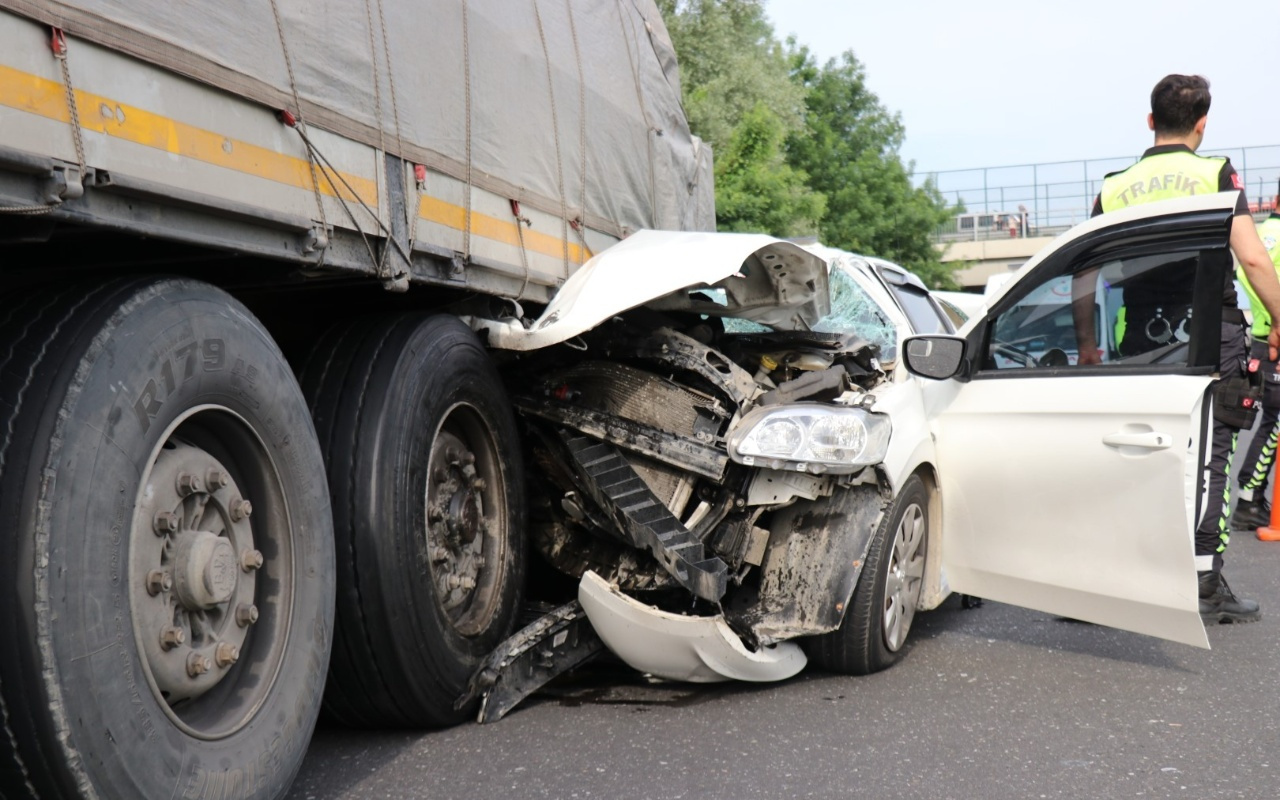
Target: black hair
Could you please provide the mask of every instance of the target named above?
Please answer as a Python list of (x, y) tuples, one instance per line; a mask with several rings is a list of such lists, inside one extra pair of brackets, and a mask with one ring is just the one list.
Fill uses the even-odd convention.
[(1151, 94), (1151, 110), (1156, 135), (1185, 135), (1191, 133), (1199, 119), (1207, 115), (1211, 100), (1208, 80), (1199, 75), (1191, 76), (1170, 74), (1157, 83)]

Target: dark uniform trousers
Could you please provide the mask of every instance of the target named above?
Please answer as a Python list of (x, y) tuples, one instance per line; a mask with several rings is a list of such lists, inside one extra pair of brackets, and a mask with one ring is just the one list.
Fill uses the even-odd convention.
[[(1207, 480), (1207, 492), (1204, 509), (1195, 535), (1195, 555), (1200, 556), (1214, 556), (1214, 570), (1222, 569), (1222, 555), (1229, 541), (1230, 527), (1230, 475), (1239, 429), (1223, 424), (1215, 418), (1211, 424), (1211, 436), (1209, 457), (1205, 469)], [(1244, 377), (1249, 337), (1244, 323), (1223, 322), (1221, 328), (1219, 371), (1222, 380)]]

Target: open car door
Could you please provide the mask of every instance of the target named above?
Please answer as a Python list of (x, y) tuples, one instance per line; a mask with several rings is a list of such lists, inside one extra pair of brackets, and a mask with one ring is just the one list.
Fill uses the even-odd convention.
[[(1218, 358), (1224, 275), (1231, 263), (1228, 241), (1235, 196), (1230, 193), (1146, 205), (1096, 218), (1066, 235), (1030, 263), (965, 340), (960, 378), (926, 383), (927, 402), (935, 433), (943, 501), (943, 565), (952, 590), (1203, 647), (1209, 646), (1200, 617), (1192, 538), (1199, 509), (1211, 383)], [(1101, 364), (1079, 365), (1072, 293), (1093, 323)]]

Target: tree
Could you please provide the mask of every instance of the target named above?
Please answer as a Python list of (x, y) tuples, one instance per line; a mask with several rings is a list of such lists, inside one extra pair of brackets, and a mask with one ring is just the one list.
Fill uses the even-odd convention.
[(747, 113), (733, 131), (728, 143), (715, 157), (715, 170), (718, 229), (741, 232), (767, 231), (782, 237), (817, 234), (816, 222), (822, 217), (826, 199), (806, 186), (807, 176), (787, 165), (783, 148), (785, 133), (782, 123), (763, 103), (759, 103)]
[(826, 196), (826, 212), (819, 224), (820, 239), (829, 246), (887, 258), (913, 271), (933, 288), (954, 288), (951, 268), (942, 264), (930, 241), (933, 231), (952, 216), (937, 187), (927, 180), (921, 188), (912, 186), (910, 167), (902, 162), (899, 152), (905, 134), (899, 115), (888, 112), (866, 85), (864, 69), (850, 50), (820, 68), (807, 49), (792, 42), (792, 75), (798, 85), (805, 87), (805, 128), (790, 134), (786, 146), (789, 164), (807, 174), (810, 188)]
[(657, 0), (680, 59), (684, 106), (692, 131), (710, 144), (716, 157), (716, 193), (719, 227), (726, 230), (765, 231), (781, 237), (816, 233), (824, 199), (809, 187), (806, 174), (786, 164), (784, 141), (804, 126), (804, 88), (792, 80), (789, 59), (765, 14), (762, 0)]

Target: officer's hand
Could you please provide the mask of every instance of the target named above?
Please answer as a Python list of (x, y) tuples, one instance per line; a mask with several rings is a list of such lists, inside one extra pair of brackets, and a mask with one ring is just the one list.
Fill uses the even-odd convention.
[[(1096, 347), (1079, 350), (1078, 354), (1077, 365), (1097, 365), (1102, 363), (1100, 355)], [(1280, 343), (1280, 339), (1277, 339), (1278, 343)]]
[(1268, 335), (1269, 359), (1273, 362), (1277, 360), (1277, 356), (1280, 351), (1280, 327), (1273, 325)]

